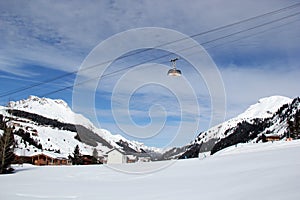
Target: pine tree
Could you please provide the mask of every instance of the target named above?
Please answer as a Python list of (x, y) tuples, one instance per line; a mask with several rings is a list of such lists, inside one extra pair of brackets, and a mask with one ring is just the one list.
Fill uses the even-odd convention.
[(73, 157), (71, 157), (72, 161), (73, 166), (74, 165), (78, 165), (82, 164), (82, 160), (80, 156), (80, 150), (78, 145), (77, 144), (74, 150)]
[(7, 126), (4, 121), (4, 125), (3, 129), (4, 133), (3, 134), (0, 138), (0, 174), (7, 173), (11, 172), (12, 170), (10, 167), (11, 164), (14, 159), (14, 148), (15, 144), (14, 135), (12, 129), (8, 127)]

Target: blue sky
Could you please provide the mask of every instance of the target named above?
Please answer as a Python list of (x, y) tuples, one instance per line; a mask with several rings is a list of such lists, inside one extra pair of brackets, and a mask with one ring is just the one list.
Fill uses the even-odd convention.
[[(26, 90), (21, 89), (34, 84), (42, 83), (50, 79), (81, 69), (83, 63), (98, 44), (119, 33), (131, 29), (147, 27), (158, 27), (171, 29), (190, 36), (289, 6), (300, 2), (295, 0), (276, 0), (230, 1), (215, 0), (193, 1), (153, 1), (4, 1), (0, 1), (0, 57), (1, 105), (5, 105), (8, 101), (22, 99), (32, 95), (63, 99), (71, 106), (74, 102), (72, 88), (55, 93), (52, 92), (74, 84), (77, 74), (73, 74)], [(137, 85), (151, 76), (163, 79), (161, 74), (166, 72), (170, 66), (169, 60), (177, 55), (158, 49), (154, 49), (121, 59), (117, 57), (104, 74), (106, 74), (151, 60), (148, 66), (136, 66), (138, 72), (127, 70), (100, 79), (95, 91), (95, 106), (96, 120), (89, 111), (90, 105), (83, 105), (75, 110), (90, 118), (96, 124), (116, 134), (122, 134), (127, 138), (141, 141), (150, 146), (182, 145), (188, 143), (200, 132), (211, 126), (212, 105), (209, 90), (203, 77), (195, 74), (190, 63), (183, 58), (176, 63), (183, 73), (182, 79), (164, 79), (177, 87), (180, 100), (172, 93), (174, 88), (167, 88), (151, 81), (134, 92), (126, 93), (127, 89)], [(226, 119), (233, 117), (244, 111), (250, 105), (256, 103), (259, 98), (275, 95), (291, 97), (299, 96), (300, 58), (300, 19), (299, 6), (290, 9), (206, 34), (192, 38), (206, 49), (206, 56), (212, 59), (219, 72), (223, 82), (226, 96)], [(146, 39), (142, 36), (133, 41), (125, 41), (116, 45), (111, 45), (107, 51), (115, 51), (117, 47)], [(181, 80), (186, 80), (192, 85), (195, 95), (184, 90)], [(125, 81), (114, 96), (113, 90), (121, 80)], [(183, 121), (189, 129), (179, 129)], [(87, 91), (92, 89), (89, 84), (84, 84)], [(195, 96), (197, 100), (196, 104), (191, 100)], [(93, 78), (90, 73), (86, 78)], [(266, 25), (251, 29), (265, 23)], [(184, 111), (180, 106), (185, 106)]]

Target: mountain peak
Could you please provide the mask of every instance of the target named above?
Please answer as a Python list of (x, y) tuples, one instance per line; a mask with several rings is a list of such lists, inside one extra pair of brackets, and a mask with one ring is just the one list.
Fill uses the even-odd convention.
[(73, 112), (72, 110), (64, 100), (33, 96), (29, 96), (28, 98), (17, 101), (10, 101), (5, 108), (0, 106), (0, 114), (1, 116), (0, 123), (3, 123), (3, 119), (6, 117), (10, 119), (9, 123), (13, 126), (18, 146), (16, 150), (16, 155), (32, 155), (32, 153), (41, 151), (53, 153), (55, 151), (64, 156), (71, 154), (76, 145), (79, 145), (82, 154), (91, 154), (96, 149), (101, 156), (105, 155), (105, 153), (113, 148), (121, 149), (125, 152), (130, 153), (159, 152), (159, 149), (145, 146), (143, 143), (129, 140), (119, 135), (112, 135), (108, 130), (100, 129), (93, 125), (89, 119), (80, 114)]
[(258, 100), (258, 103), (267, 102), (277, 102), (281, 103), (283, 101), (289, 101), (294, 100), (288, 97), (277, 95), (273, 95), (275, 96), (272, 96), (261, 98)]
[(293, 99), (286, 97), (276, 95), (278, 96), (272, 96), (259, 99), (257, 103), (252, 105), (244, 112), (237, 117), (239, 118), (265, 118), (270, 117), (283, 105), (289, 103), (291, 103)]
[(56, 105), (61, 107), (62, 106), (66, 109), (70, 109), (68, 105), (64, 100), (60, 99), (51, 99), (43, 97), (42, 98), (35, 96), (31, 95), (26, 99), (25, 99), (17, 101), (10, 101), (7, 106), (7, 107), (12, 108), (26, 108), (32, 105), (36, 105), (34, 106), (40, 105), (45, 106), (43, 105), (52, 104)]
[(37, 114), (51, 119), (55, 119), (61, 122), (76, 124), (84, 124), (89, 126), (90, 127), (92, 126), (90, 121), (82, 116), (82, 115), (74, 113), (65, 101), (61, 99), (53, 99), (42, 97), (42, 98), (35, 96), (30, 96), (26, 99), (25, 99), (17, 101), (10, 101), (7, 106), (10, 109), (15, 109)]

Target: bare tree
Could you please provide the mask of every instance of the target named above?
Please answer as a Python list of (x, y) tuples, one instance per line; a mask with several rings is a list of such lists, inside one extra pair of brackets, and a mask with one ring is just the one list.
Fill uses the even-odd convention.
[(92, 159), (92, 163), (94, 164), (98, 164), (99, 163), (98, 160), (98, 153), (95, 147), (93, 150), (92, 157), (93, 155)]

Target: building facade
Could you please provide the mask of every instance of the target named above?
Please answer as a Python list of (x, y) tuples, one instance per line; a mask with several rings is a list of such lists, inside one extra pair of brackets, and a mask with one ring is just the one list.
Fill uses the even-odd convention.
[(127, 157), (124, 153), (119, 150), (114, 148), (114, 149), (111, 150), (107, 152), (107, 164), (118, 164), (127, 163)]

